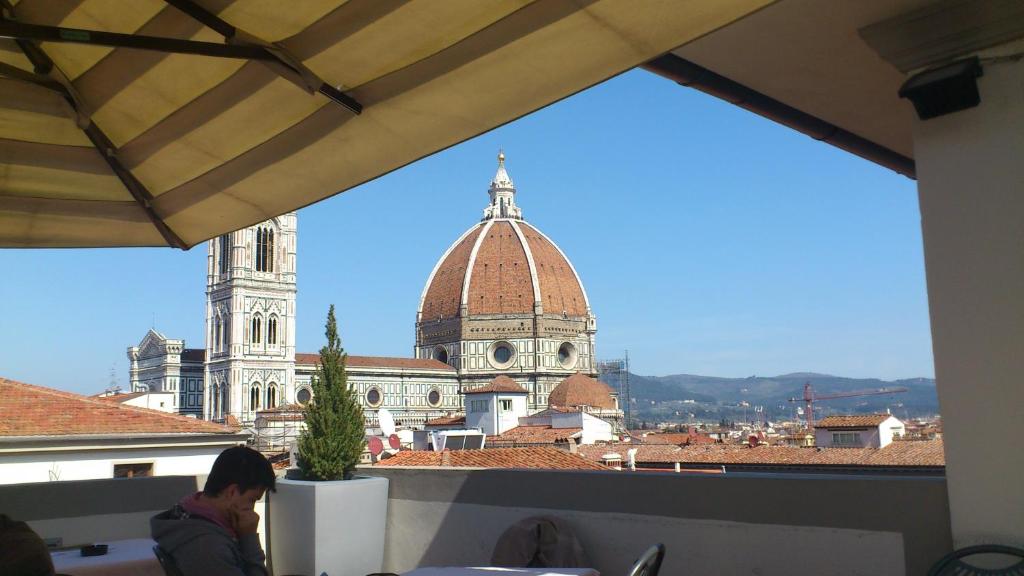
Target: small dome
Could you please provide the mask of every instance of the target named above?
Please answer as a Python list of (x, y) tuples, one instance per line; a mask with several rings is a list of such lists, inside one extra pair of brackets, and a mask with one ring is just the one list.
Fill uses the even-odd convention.
[(612, 389), (606, 384), (583, 374), (577, 373), (565, 379), (550, 392), (547, 403), (551, 406), (570, 408), (575, 408), (583, 406), (609, 410), (613, 410), (617, 408)]

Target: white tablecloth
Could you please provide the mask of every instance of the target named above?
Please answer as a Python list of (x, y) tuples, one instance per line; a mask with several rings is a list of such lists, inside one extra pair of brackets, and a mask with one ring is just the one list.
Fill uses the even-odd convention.
[(53, 552), (51, 556), (57, 573), (77, 576), (112, 575), (164, 576), (164, 572), (153, 552), (154, 541), (149, 538), (101, 542), (95, 544), (108, 544), (107, 555), (83, 557), (78, 548)]
[(589, 568), (510, 568), (488, 567), (424, 567), (403, 573), (403, 576), (601, 576), (597, 570)]

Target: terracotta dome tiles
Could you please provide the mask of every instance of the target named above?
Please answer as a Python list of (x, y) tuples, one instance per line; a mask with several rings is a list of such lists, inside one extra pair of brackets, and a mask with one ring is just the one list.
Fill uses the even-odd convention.
[[(534, 289), (534, 277), (531, 271), (531, 258), (545, 314), (583, 317), (588, 315), (586, 296), (572, 267), (560, 250), (535, 228), (520, 220), (497, 219), (475, 226), (450, 249), (433, 274), (425, 291), (421, 309), (421, 321), (458, 317), (464, 296), (469, 315), (533, 314), (537, 294)], [(463, 294), (467, 271), (470, 275), (467, 294)]]
[(496, 221), (487, 231), (479, 246), (470, 281), (468, 296), (468, 314), (528, 314), (533, 312), (534, 296), (531, 275), (525, 250), (510, 222), (506, 221)]
[(537, 270), (538, 279), (542, 288), (542, 301), (545, 314), (559, 314), (564, 313), (571, 316), (584, 316), (587, 312), (586, 300), (576, 275), (559, 249), (531, 226), (525, 223), (519, 223), (531, 251)]
[(461, 303), (463, 283), (470, 256), (474, 245), (484, 226), (479, 224), (453, 248), (444, 259), (432, 277), (424, 298), (422, 309), (422, 320), (433, 320), (454, 317), (458, 315)]
[(583, 374), (577, 373), (565, 379), (552, 390), (548, 398), (549, 405), (567, 408), (585, 406), (603, 409), (613, 409), (617, 406), (612, 396), (613, 390), (606, 384)]

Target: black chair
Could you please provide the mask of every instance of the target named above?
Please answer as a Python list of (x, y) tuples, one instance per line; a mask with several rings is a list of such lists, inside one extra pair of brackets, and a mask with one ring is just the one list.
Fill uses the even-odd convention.
[[(1008, 546), (998, 545), (975, 545), (956, 550), (940, 559), (928, 572), (928, 576), (1024, 576), (1024, 550)], [(1012, 564), (999, 568), (983, 568), (968, 563), (965, 559), (969, 557), (987, 554), (996, 554), (1011, 557)]]
[(661, 543), (657, 543), (648, 549), (636, 560), (631, 569), (628, 576), (657, 576), (665, 554), (665, 546)]
[(153, 551), (157, 558), (166, 575), (167, 576), (183, 576), (183, 575), (173, 557), (158, 545), (154, 545)]

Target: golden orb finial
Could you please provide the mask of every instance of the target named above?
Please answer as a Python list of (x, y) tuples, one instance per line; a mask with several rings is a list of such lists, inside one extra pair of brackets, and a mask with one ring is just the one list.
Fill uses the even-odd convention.
[(503, 163), (505, 159), (505, 156), (502, 148), (499, 149), (498, 159), (499, 163)]

